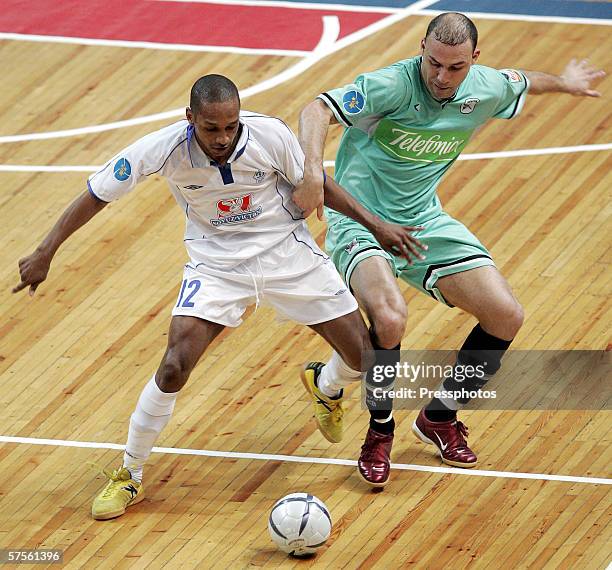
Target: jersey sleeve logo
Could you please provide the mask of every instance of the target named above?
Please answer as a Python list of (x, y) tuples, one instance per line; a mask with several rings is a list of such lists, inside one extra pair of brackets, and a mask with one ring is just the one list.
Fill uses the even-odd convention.
[(357, 114), (361, 112), (365, 106), (365, 97), (360, 91), (356, 90), (346, 91), (343, 97), (342, 104), (343, 108), (347, 113), (352, 114)]
[(241, 196), (217, 201), (217, 218), (209, 220), (212, 226), (217, 227), (227, 224), (237, 224), (253, 220), (261, 214), (262, 210), (261, 206), (254, 208), (252, 202), (252, 194), (249, 194)]
[(120, 158), (115, 164), (113, 168), (115, 178), (120, 181), (125, 181), (130, 177), (131, 173), (131, 165), (126, 158)]
[(523, 80), (522, 75), (517, 71), (513, 69), (502, 69), (500, 71), (508, 81), (513, 83), (516, 82), (522, 82)]

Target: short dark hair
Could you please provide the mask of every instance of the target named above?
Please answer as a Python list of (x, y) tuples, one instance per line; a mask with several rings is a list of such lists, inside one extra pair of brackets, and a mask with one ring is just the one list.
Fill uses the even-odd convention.
[(224, 102), (237, 99), (240, 104), (239, 92), (235, 84), (228, 78), (222, 75), (214, 74), (208, 74), (198, 79), (191, 88), (190, 97), (190, 107), (195, 116), (202, 110), (203, 105), (210, 103), (215, 103)]
[(429, 23), (425, 37), (426, 39), (431, 33), (436, 40), (446, 45), (452, 46), (462, 44), (469, 39), (472, 41), (472, 49), (476, 49), (478, 38), (478, 32), (476, 26), (468, 17), (463, 14), (455, 12), (447, 12), (437, 16)]

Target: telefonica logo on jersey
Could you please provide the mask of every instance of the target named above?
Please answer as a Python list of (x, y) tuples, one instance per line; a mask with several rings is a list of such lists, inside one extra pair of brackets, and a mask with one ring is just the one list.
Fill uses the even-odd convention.
[(374, 138), (377, 143), (386, 153), (395, 158), (406, 161), (433, 162), (447, 162), (456, 158), (465, 147), (473, 131), (435, 131), (406, 127), (388, 119), (383, 119), (379, 124), (374, 134)]

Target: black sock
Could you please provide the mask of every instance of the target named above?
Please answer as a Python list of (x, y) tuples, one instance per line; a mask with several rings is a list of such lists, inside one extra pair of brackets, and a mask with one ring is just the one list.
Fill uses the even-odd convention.
[[(488, 365), (490, 366), (498, 365), (492, 370), (487, 371), (492, 374), (501, 366), (501, 359), (513, 340), (505, 340), (494, 336), (488, 333), (481, 327), (479, 322), (470, 333), (461, 347), (460, 352), (469, 356), (475, 357), (478, 360), (491, 360), (490, 356), (493, 356), (493, 362)], [(486, 351), (486, 355), (479, 359), (479, 351)]]
[[(488, 376), (495, 374), (501, 365), (501, 358), (512, 342), (494, 336), (486, 332), (478, 323), (469, 334), (462, 346), (459, 352), (458, 359), (465, 364), (479, 365), (485, 362), (485, 371)], [(424, 413), (427, 419), (434, 422), (443, 422), (452, 421), (456, 419), (457, 412), (446, 407), (443, 402), (435, 397), (426, 407)]]
[[(385, 379), (385, 385), (374, 383), (372, 379), (373, 375), (373, 367), (368, 370), (366, 377), (366, 401), (370, 414), (370, 427), (379, 433), (389, 434), (394, 432), (395, 422), (392, 416), (393, 402), (392, 398), (385, 396), (381, 398), (374, 398), (367, 386), (377, 386), (385, 388), (392, 384), (392, 379)], [(385, 365), (394, 364), (400, 360), (400, 344), (390, 350), (380, 346), (376, 338), (373, 328), (370, 328), (370, 337), (374, 351), (376, 352), (376, 361), (374, 365)], [(383, 421), (390, 417), (389, 421)]]
[(439, 399), (435, 398), (427, 405), (424, 411), (425, 418), (433, 422), (443, 422), (454, 421), (457, 416), (457, 411), (448, 409)]
[[(393, 433), (395, 428), (395, 421), (392, 416), (390, 420), (383, 422), (375, 421), (374, 417), (371, 417), (370, 420), (369, 427), (376, 432), (381, 434), (388, 435)], [(387, 413), (390, 414), (390, 412)]]

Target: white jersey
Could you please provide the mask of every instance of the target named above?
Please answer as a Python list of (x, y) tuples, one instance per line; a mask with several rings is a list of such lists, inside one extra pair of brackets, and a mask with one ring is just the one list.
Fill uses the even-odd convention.
[(301, 211), (292, 200), (292, 190), (303, 178), (304, 155), (294, 134), (280, 119), (241, 110), (240, 117), (241, 131), (236, 148), (224, 166), (219, 166), (204, 153), (195, 139), (193, 127), (183, 120), (143, 137), (119, 153), (88, 179), (88, 190), (100, 200), (109, 202), (117, 199), (134, 189), (137, 184), (148, 176), (156, 174), (165, 177), (176, 200), (186, 215), (185, 245), (193, 264), (217, 268), (231, 268), (272, 248), (305, 223)]

